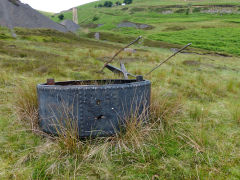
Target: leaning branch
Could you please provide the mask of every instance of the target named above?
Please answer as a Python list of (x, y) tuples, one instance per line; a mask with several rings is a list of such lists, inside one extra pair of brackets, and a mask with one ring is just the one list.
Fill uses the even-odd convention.
[(117, 56), (125, 49), (129, 47), (140, 40), (142, 37), (143, 36), (139, 36), (138, 38), (123, 48), (120, 49), (110, 60), (106, 62), (100, 72), (102, 72), (106, 66), (114, 60), (116, 56)]
[(172, 55), (162, 62), (157, 66), (150, 71), (150, 72), (145, 75), (148, 75), (152, 73), (152, 72), (158, 68), (169, 60), (176, 55), (191, 45), (193, 43), (190, 43), (188, 44), (176, 52)]

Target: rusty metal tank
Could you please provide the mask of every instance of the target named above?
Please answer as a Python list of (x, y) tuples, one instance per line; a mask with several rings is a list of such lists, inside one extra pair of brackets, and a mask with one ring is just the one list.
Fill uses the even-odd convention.
[(69, 81), (52, 83), (52, 85), (42, 84), (37, 85), (39, 108), (39, 121), (41, 129), (45, 132), (56, 135), (59, 128), (69, 125), (69, 120), (71, 127), (76, 126), (79, 137), (111, 136), (118, 132), (122, 127), (124, 128), (127, 119), (134, 114), (136, 116), (141, 116), (145, 121), (148, 119), (150, 102), (151, 84), (148, 80), (141, 79), (126, 80), (122, 79), (118, 80), (100, 80), (78, 81)]

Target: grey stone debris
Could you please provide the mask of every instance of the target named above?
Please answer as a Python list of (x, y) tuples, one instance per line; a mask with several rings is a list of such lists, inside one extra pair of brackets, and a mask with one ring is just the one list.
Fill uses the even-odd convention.
[(35, 10), (28, 5), (24, 4), (17, 0), (0, 0), (0, 25), (3, 26), (7, 27), (11, 29), (15, 27), (34, 28), (44, 28), (53, 29), (57, 30), (61, 32), (68, 32), (67, 28), (64, 27), (64, 26), (53, 21), (36, 10)]
[(97, 27), (100, 27), (104, 25), (105, 24), (98, 24)]
[(171, 10), (165, 10), (167, 11), (163, 11), (162, 14), (173, 14), (173, 11)]
[(100, 40), (100, 33), (98, 32), (96, 32), (95, 35), (94, 35), (96, 40)]
[(125, 52), (134, 53), (136, 52), (136, 49), (129, 48), (125, 48), (124, 50)]
[(60, 23), (65, 26), (67, 29), (68, 30), (74, 33), (75, 32), (80, 28), (80, 26), (72, 21), (73, 20), (65, 20)]
[(213, 9), (203, 10), (202, 9), (201, 13), (214, 14), (232, 14), (235, 12), (231, 9), (217, 9), (211, 8)]

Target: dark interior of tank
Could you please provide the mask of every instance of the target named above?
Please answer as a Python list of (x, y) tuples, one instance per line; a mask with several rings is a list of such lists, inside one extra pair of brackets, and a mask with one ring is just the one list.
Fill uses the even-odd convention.
[[(65, 86), (80, 85), (100, 85), (117, 84), (124, 84), (137, 82), (137, 80), (136, 79), (130, 80), (119, 79), (117, 80), (91, 80), (75, 81), (67, 81), (61, 82), (57, 82), (53, 85)], [(43, 84), (46, 85), (48, 84)]]

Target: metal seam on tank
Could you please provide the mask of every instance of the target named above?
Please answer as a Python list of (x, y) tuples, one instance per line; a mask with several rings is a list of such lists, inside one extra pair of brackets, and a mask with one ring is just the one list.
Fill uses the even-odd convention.
[(82, 113), (83, 113), (81, 118), (79, 119), (81, 119), (80, 122), (80, 132), (82, 135), (86, 132), (84, 132), (83, 123), (84, 119), (86, 116), (85, 112), (83, 108), (85, 103), (86, 98), (86, 94), (84, 88), (82, 91), (83, 94), (82, 95), (81, 101), (82, 99), (82, 104), (81, 102), (82, 106), (81, 105), (82, 109)]
[(82, 117), (81, 119), (82, 115), (82, 110), (81, 95), (81, 91), (76, 93), (77, 95), (77, 106), (78, 104), (77, 111), (78, 111), (77, 116), (78, 116), (77, 119), (78, 123), (77, 121), (78, 127), (79, 135), (81, 135), (81, 127)]

